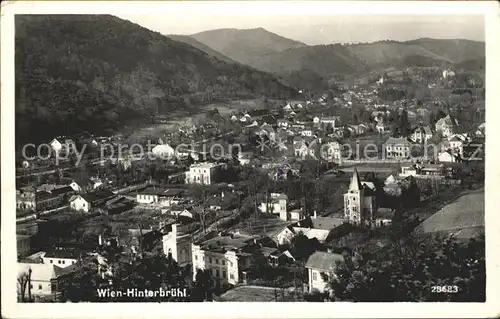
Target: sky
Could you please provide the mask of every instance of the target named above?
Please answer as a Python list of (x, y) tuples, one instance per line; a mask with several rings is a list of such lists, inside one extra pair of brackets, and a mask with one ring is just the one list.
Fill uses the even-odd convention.
[(224, 28), (248, 29), (260, 27), (285, 37), (311, 45), (337, 43), (347, 43), (372, 42), (385, 39), (402, 41), (425, 37), (441, 39), (464, 39), (484, 41), (484, 17), (479, 15), (365, 15), (287, 14), (245, 14), (232, 12), (231, 14), (217, 13), (206, 14), (196, 13), (178, 15), (152, 14), (137, 14), (119, 15), (120, 18), (126, 19), (152, 30), (165, 34), (191, 34), (203, 31)]

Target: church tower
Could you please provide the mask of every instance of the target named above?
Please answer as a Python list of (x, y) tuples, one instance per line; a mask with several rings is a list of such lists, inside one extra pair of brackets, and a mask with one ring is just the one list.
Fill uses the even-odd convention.
[(364, 202), (364, 189), (359, 177), (357, 169), (355, 167), (353, 175), (351, 179), (349, 187), (348, 192), (344, 194), (344, 218), (351, 223), (359, 224), (363, 221), (361, 212), (365, 211), (363, 206)]
[(355, 168), (349, 187), (348, 192), (344, 194), (344, 217), (349, 223), (358, 224), (371, 224), (374, 219), (374, 212), (376, 211), (375, 190), (373, 183), (365, 182), (361, 182), (357, 169)]

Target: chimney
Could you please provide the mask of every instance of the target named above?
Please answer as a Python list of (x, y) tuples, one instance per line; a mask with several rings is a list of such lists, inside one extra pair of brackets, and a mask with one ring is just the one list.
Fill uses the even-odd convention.
[(172, 233), (174, 237), (177, 235), (177, 225), (178, 224), (174, 223), (172, 225)]
[(103, 241), (102, 236), (100, 233), (98, 237), (98, 242), (99, 246), (102, 246), (103, 245)]
[(316, 219), (317, 217), (317, 212), (315, 209), (314, 212), (313, 218)]

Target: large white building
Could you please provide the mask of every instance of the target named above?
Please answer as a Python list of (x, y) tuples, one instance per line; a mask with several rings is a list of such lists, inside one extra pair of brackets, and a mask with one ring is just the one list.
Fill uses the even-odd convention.
[(179, 266), (184, 266), (192, 263), (192, 240), (191, 235), (187, 234), (178, 235), (177, 224), (173, 223), (164, 227), (163, 232), (162, 242), (164, 254), (167, 256), (171, 254), (173, 259), (177, 262)]
[(271, 193), (269, 198), (268, 203), (264, 202), (261, 203), (259, 209), (264, 213), (268, 213), (268, 207), (269, 209), (269, 213), (279, 215), (281, 220), (287, 220), (287, 208), (288, 196), (285, 194), (275, 193)]
[(195, 279), (198, 270), (204, 270), (209, 271), (214, 279), (219, 281), (220, 284), (224, 284), (235, 285), (246, 280), (246, 272), (251, 264), (252, 252), (258, 249), (262, 249), (266, 247), (267, 243), (271, 243), (275, 246), (271, 239), (266, 237), (250, 236), (237, 233), (231, 234), (222, 234), (216, 237), (192, 245), (192, 249), (193, 279)]
[(385, 148), (385, 152), (387, 158), (402, 159), (408, 158), (411, 154), (410, 153), (410, 144), (408, 140), (404, 138), (396, 138), (390, 137), (384, 144)]
[(205, 185), (211, 184), (217, 182), (217, 176), (220, 171), (226, 164), (221, 164), (209, 163), (205, 162), (191, 165), (189, 171), (186, 172), (185, 182), (188, 184), (207, 184)]

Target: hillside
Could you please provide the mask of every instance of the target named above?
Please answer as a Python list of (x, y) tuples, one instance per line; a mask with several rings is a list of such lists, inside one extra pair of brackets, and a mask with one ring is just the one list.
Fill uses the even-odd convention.
[(240, 63), (252, 65), (251, 61), (257, 57), (293, 48), (307, 47), (304, 43), (292, 40), (278, 35), (261, 28), (254, 29), (221, 29), (205, 31), (191, 35), (191, 37), (219, 52)]
[(158, 114), (171, 114), (178, 109), (195, 108), (196, 104), (221, 98), (251, 98), (263, 96), (282, 98), (293, 96), (295, 91), (279, 82), (276, 78), (266, 73), (243, 66), (222, 61), (197, 49), (127, 21), (109, 15), (38, 15), (24, 16), (16, 15), (15, 59), (16, 63), (16, 143), (43, 141), (56, 135), (76, 133), (85, 130), (98, 133), (115, 128), (128, 120)]
[(461, 68), (476, 70), (484, 69), (485, 51), (485, 46), (483, 42), (464, 40), (451, 40), (419, 39), (405, 42), (383, 41), (372, 43), (345, 45), (336, 44), (332, 45), (322, 45), (299, 47), (254, 57), (246, 62), (251, 66), (264, 71), (271, 72), (283, 77), (287, 81), (297, 86), (307, 86), (311, 78), (328, 80), (336, 75), (347, 75), (364, 73), (368, 71), (376, 71), (391, 67), (416, 67), (439, 66), (447, 67), (454, 66)]
[(230, 63), (236, 63), (235, 61), (228, 57), (215, 50), (204, 44), (189, 36), (183, 35), (177, 35), (171, 34), (173, 35), (166, 35), (171, 39), (176, 41), (185, 43), (198, 49), (206, 53), (211, 56), (215, 57), (222, 61), (224, 61)]

